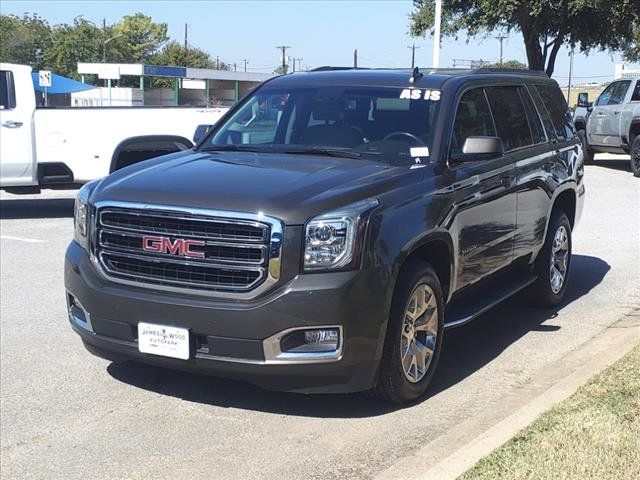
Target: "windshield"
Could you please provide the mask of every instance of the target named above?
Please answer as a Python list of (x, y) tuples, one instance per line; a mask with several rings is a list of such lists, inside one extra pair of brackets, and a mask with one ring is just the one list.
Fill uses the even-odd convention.
[(370, 157), (379, 161), (397, 164), (415, 163), (410, 153), (428, 156), (428, 150), (424, 148), (411, 151), (412, 147), (431, 147), (433, 127), (439, 104), (440, 92), (421, 89), (350, 87), (323, 87), (292, 89), (262, 88), (245, 101), (229, 119), (216, 127), (213, 133), (202, 145), (200, 149), (233, 149), (270, 152), (319, 153), (335, 155)]

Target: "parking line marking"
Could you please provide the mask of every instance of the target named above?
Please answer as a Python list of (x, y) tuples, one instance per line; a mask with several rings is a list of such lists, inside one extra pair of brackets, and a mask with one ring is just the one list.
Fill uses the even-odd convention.
[(0, 235), (0, 239), (5, 240), (9, 240), (20, 241), (28, 243), (46, 243), (46, 241), (45, 240), (29, 238), (4, 235)]

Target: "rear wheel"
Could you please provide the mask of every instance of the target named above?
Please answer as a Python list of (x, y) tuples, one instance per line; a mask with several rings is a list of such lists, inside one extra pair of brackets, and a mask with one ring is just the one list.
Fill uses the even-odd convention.
[(538, 277), (532, 288), (532, 298), (534, 302), (544, 307), (551, 307), (559, 304), (562, 300), (566, 290), (571, 261), (572, 248), (571, 231), (571, 225), (565, 213), (560, 210), (553, 210), (551, 217), (544, 245), (537, 258), (535, 267)]
[(377, 397), (390, 402), (401, 404), (412, 401), (423, 395), (431, 381), (439, 359), (443, 336), (443, 299), (441, 286), (438, 278), (430, 265), (421, 262), (411, 266), (401, 274), (394, 295), (380, 368), (378, 381), (372, 392)]
[(587, 141), (586, 132), (583, 128), (577, 131), (577, 134), (582, 143), (584, 163), (589, 164), (593, 162), (593, 158), (594, 154), (589, 148)]
[(632, 173), (637, 177), (640, 177), (640, 133), (634, 139), (631, 149), (631, 161), (630, 161)]

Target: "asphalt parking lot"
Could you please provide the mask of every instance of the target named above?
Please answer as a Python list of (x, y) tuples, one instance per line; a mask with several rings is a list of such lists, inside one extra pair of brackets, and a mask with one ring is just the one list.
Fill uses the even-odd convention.
[(0, 425), (2, 478), (109, 479), (121, 478), (310, 479), (371, 478), (391, 464), (471, 418), (487, 425), (507, 411), (509, 401), (540, 373), (640, 304), (640, 181), (629, 173), (628, 161), (607, 157), (586, 168), (587, 197), (583, 219), (574, 235), (574, 258), (566, 303), (555, 311), (530, 308), (524, 294), (505, 303), (469, 325), (446, 333), (445, 348), (430, 396), (417, 404), (399, 410), (359, 395), (329, 396), (306, 396), (265, 391), (244, 383), (170, 371), (132, 363), (112, 363), (89, 355), (68, 325), (64, 302), (63, 255), (72, 234), (73, 191), (51, 191), (39, 196), (14, 196), (3, 193), (0, 199), (1, 322), (0, 327), (1, 381)]

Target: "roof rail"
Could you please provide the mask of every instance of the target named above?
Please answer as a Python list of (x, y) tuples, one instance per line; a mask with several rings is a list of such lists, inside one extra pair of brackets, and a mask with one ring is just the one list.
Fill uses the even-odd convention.
[(367, 68), (357, 67), (351, 67), (329, 66), (321, 66), (309, 70), (307, 70), (311, 72), (328, 71), (353, 70), (362, 70)]
[(522, 74), (548, 77), (545, 71), (539, 70), (534, 70), (511, 68), (500, 68), (486, 67), (482, 67), (473, 71), (473, 73), (478, 74), (496, 74), (503, 73)]

